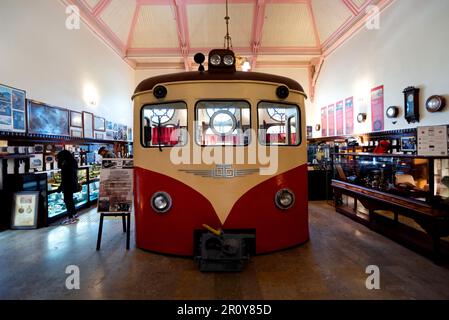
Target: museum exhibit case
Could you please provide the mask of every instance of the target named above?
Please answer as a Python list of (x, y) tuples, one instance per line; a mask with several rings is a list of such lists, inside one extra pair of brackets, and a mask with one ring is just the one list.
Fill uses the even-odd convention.
[[(446, 155), (441, 157), (412, 155), (360, 153), (334, 153), (333, 158), (333, 175), (332, 186), (334, 190), (336, 210), (372, 228), (377, 229), (383, 233), (402, 240), (406, 238), (423, 249), (427, 246), (426, 237), (418, 232), (427, 234), (427, 238), (432, 240), (432, 250), (435, 258), (440, 258), (441, 248), (447, 246), (447, 239), (441, 239), (449, 236), (449, 159)], [(384, 229), (388, 225), (388, 230)]]

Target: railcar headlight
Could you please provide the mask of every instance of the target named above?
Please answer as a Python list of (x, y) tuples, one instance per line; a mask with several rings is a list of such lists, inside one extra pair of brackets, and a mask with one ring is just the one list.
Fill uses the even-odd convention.
[(171, 209), (172, 205), (172, 200), (169, 194), (165, 192), (157, 192), (152, 196), (151, 201), (151, 205), (154, 210), (159, 213), (165, 213), (169, 211)]
[(221, 56), (217, 54), (215, 54), (210, 57), (210, 63), (215, 66), (216, 66), (220, 65), (221, 61)]
[(280, 209), (285, 210), (289, 209), (294, 205), (295, 199), (294, 193), (288, 189), (281, 189), (276, 193), (275, 200), (276, 206)]
[(223, 57), (223, 61), (226, 66), (232, 66), (234, 64), (235, 60), (233, 56), (231, 55), (226, 55)]

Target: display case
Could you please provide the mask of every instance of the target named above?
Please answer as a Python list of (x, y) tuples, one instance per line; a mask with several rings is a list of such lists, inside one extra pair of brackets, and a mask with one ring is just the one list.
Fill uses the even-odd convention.
[(435, 206), (449, 206), (449, 159), (432, 157), (407, 155), (348, 153), (337, 153), (333, 155), (334, 179), (347, 182), (370, 189), (406, 198), (409, 200), (423, 202)]
[[(93, 166), (87, 166), (78, 168), (78, 181), (82, 186), (82, 191), (74, 194), (74, 200), (76, 209), (81, 209), (90, 205), (98, 199), (99, 180), (100, 166), (97, 165)], [(66, 206), (65, 206), (63, 194), (57, 191), (58, 188), (61, 182), (61, 175), (60, 170), (52, 170), (46, 172), (47, 176), (48, 204), (48, 220), (51, 222), (64, 216), (67, 212)]]
[(397, 241), (408, 245), (412, 248), (425, 254), (431, 253), (435, 261), (449, 258), (449, 157), (417, 156), (413, 155), (358, 153), (335, 153), (333, 157), (333, 175), (332, 186), (334, 190), (335, 210)]

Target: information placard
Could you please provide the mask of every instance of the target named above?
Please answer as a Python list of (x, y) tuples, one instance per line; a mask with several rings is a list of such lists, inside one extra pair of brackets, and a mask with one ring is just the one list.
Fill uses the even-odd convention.
[(132, 208), (133, 194), (133, 159), (103, 159), (100, 177), (100, 183), (98, 207), (98, 213), (126, 213), (131, 212)]
[(436, 126), (418, 127), (418, 155), (435, 156), (448, 156), (448, 130), (446, 125), (442, 126)]

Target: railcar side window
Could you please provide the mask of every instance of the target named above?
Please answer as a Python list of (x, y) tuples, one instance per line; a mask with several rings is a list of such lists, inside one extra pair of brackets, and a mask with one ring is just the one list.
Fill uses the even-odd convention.
[(171, 147), (176, 145), (181, 146), (187, 144), (187, 105), (183, 102), (176, 102), (174, 103), (169, 103), (150, 105), (144, 106), (142, 110), (142, 143), (144, 147)]
[(264, 102), (260, 102), (258, 106), (258, 134), (260, 143), (266, 145), (285, 145), (296, 146), (301, 144), (301, 122), (299, 108), (297, 105), (293, 105), (281, 103)]
[(250, 135), (249, 133), (250, 125), (250, 104), (244, 101), (199, 101), (196, 106), (196, 140), (197, 144), (205, 146), (218, 146), (222, 145), (241, 146), (249, 144)]

